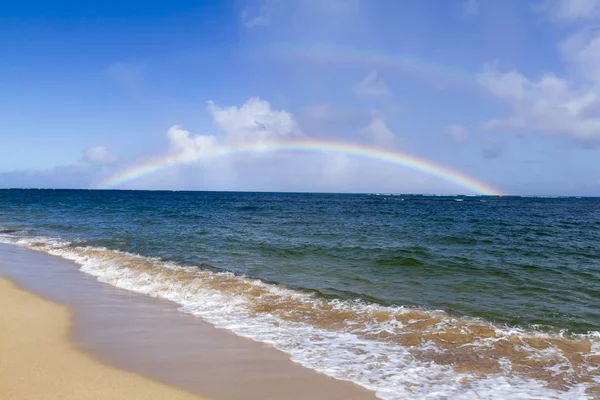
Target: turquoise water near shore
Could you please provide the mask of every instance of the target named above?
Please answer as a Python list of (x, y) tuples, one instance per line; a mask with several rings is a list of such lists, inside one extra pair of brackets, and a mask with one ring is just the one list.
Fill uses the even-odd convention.
[(349, 379), (378, 392), (381, 399), (418, 398), (438, 393), (453, 399), (488, 393), (555, 398), (592, 398), (600, 392), (600, 199), (517, 197), (252, 193), (34, 190), (0, 190), (0, 240), (66, 257), (80, 263), (83, 271), (113, 285), (178, 302), (184, 311), (197, 314), (217, 326), (272, 344), (292, 355), (293, 360), (341, 379)]

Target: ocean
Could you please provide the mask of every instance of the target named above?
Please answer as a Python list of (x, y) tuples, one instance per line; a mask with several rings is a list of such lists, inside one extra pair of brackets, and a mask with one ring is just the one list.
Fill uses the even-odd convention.
[(567, 198), (417, 195), (58, 190), (0, 190), (0, 242), (19, 245), (75, 261), (84, 272), (114, 286), (176, 302), (182, 312), (195, 314), (218, 327), (273, 346), (289, 354), (293, 361), (339, 379), (349, 380), (375, 391), (381, 399), (430, 398), (540, 398), (577, 399), (600, 398), (600, 198)]

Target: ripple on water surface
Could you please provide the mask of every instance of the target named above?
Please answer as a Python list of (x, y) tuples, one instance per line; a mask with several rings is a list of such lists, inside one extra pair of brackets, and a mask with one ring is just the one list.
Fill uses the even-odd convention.
[(79, 263), (82, 270), (118, 287), (170, 300), (180, 304), (182, 311), (198, 315), (219, 327), (231, 330), (237, 334), (268, 343), (291, 354), (293, 360), (336, 378), (350, 380), (376, 391), (381, 398), (388, 399), (425, 396), (434, 393), (451, 398), (520, 395), (566, 398), (596, 397), (600, 395), (600, 338), (597, 333), (586, 335), (569, 335), (506, 327), (474, 318), (452, 316), (444, 312), (404, 307), (389, 307), (357, 301), (326, 299), (316, 295), (226, 273), (212, 272), (193, 267), (183, 267), (156, 259), (103, 248), (85, 247), (46, 238), (19, 238), (4, 234), (3, 241), (54, 254)]
[(290, 354), (294, 361), (340, 379), (350, 380), (377, 391), (380, 398), (542, 398), (575, 399), (599, 397), (600, 263), (600, 199), (511, 198), (451, 196), (218, 193), (98, 191), (0, 191), (0, 239), (70, 259), (81, 265), (81, 270), (115, 286), (175, 301), (186, 312), (196, 314), (220, 327), (272, 345)]

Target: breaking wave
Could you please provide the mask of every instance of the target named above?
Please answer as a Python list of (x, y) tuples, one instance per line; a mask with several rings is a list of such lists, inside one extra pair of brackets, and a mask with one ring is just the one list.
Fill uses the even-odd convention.
[(241, 336), (272, 345), (290, 355), (293, 361), (338, 379), (351, 381), (374, 391), (381, 399), (430, 398), (466, 399), (471, 398), (538, 398), (567, 399), (600, 398), (600, 332), (591, 332), (585, 335), (562, 332), (553, 333), (498, 325), (480, 319), (453, 316), (442, 311), (428, 310), (412, 307), (390, 307), (365, 302), (323, 298), (317, 295), (225, 272), (218, 272), (178, 265), (158, 259), (104, 248), (84, 246), (45, 237), (28, 237), (15, 231), (0, 231), (0, 241), (59, 256), (79, 264), (82, 271), (116, 287), (172, 301), (180, 305), (181, 311), (199, 316), (219, 328), (227, 329)]

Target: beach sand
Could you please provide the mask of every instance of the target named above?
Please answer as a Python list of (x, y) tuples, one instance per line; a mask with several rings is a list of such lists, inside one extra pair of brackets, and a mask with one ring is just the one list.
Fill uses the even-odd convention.
[(21, 290), (8, 280), (0, 278), (0, 399), (20, 400), (49, 399), (77, 400), (94, 399), (163, 399), (184, 400), (202, 398), (151, 380), (135, 373), (123, 371), (107, 365), (80, 351), (68, 340), (71, 323), (71, 314), (68, 308), (42, 299), (31, 293)]
[[(240, 337), (224, 329), (218, 329), (196, 316), (181, 312), (175, 303), (120, 289), (98, 281), (95, 277), (81, 272), (78, 265), (61, 258), (11, 245), (0, 244), (0, 278), (8, 278), (0, 284), (0, 399), (114, 399), (168, 399), (191, 398), (187, 393), (219, 400), (375, 400), (375, 393), (350, 382), (334, 379), (290, 361), (288, 355), (268, 345)], [(78, 395), (79, 389), (94, 395), (88, 398)], [(72, 397), (64, 396), (65, 387), (68, 393), (75, 393)], [(182, 389), (179, 393), (169, 387)]]

